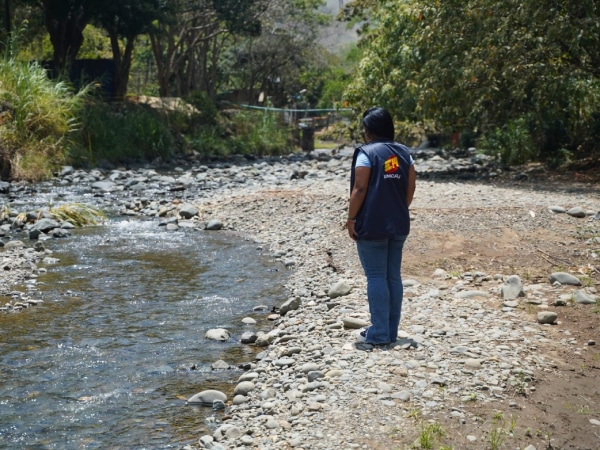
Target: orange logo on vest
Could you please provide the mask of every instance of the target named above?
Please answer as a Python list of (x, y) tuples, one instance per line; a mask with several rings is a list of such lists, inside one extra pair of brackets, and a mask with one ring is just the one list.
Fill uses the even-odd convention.
[(384, 166), (384, 170), (386, 174), (394, 173), (398, 171), (399, 167), (398, 157), (396, 156), (392, 156), (386, 160)]

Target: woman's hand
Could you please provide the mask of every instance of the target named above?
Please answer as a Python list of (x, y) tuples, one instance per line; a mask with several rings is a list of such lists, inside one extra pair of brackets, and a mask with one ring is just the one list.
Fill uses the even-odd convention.
[(349, 236), (352, 240), (356, 241), (358, 239), (358, 235), (355, 229), (355, 220), (348, 220), (346, 223), (345, 227), (348, 231)]

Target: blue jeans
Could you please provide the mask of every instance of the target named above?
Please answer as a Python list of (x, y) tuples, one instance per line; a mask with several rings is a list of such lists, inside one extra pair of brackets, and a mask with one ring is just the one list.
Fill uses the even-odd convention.
[(392, 239), (378, 240), (357, 240), (357, 247), (358, 254), (367, 279), (367, 293), (372, 325), (367, 330), (365, 342), (373, 344), (385, 344), (397, 341), (398, 328), (400, 320), (403, 295), (403, 287), (401, 277), (401, 270), (402, 252), (407, 236), (398, 236)]

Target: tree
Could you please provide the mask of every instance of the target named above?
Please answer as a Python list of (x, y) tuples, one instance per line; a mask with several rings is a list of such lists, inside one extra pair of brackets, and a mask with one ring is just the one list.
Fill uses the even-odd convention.
[(325, 66), (325, 61), (321, 57), (322, 53), (318, 47), (317, 42), (319, 27), (329, 21), (331, 17), (318, 13), (318, 8), (324, 3), (320, 0), (269, 0), (261, 17), (262, 27), (262, 34), (237, 40), (230, 50), (230, 74), (229, 81), (232, 86), (243, 91), (247, 99), (252, 102), (258, 98), (258, 93), (264, 92), (270, 95), (276, 105), (287, 103), (288, 99), (307, 87), (301, 80), (302, 74), (312, 66)]
[(173, 7), (169, 20), (157, 22), (150, 34), (151, 43), (157, 66), (160, 96), (172, 94), (183, 97), (193, 91), (203, 91), (214, 100), (217, 90), (219, 64), (222, 52), (227, 42), (233, 35), (252, 34), (260, 33), (260, 25), (259, 16), (263, 8), (263, 0), (202, 0), (191, 3), (184, 0), (177, 0), (172, 3)]
[(83, 31), (90, 22), (99, 8), (103, 8), (105, 2), (101, 0), (36, 0), (36, 3), (42, 8), (46, 28), (50, 36), (54, 51), (53, 56), (55, 67), (59, 72), (69, 68), (75, 59), (83, 42)]
[(11, 19), (11, 7), (10, 0), (5, 0), (4, 3), (4, 22), (5, 30), (6, 34), (10, 36), (12, 30)]
[[(161, 0), (119, 0), (119, 2), (106, 2), (102, 10), (98, 12), (96, 19), (101, 26), (107, 31), (111, 44), (115, 69), (114, 80), (115, 91), (114, 95), (115, 99), (122, 99), (126, 95), (135, 40), (139, 35), (149, 31), (153, 23), (162, 17), (167, 8), (166, 4)], [(123, 48), (121, 42), (125, 43)]]
[(525, 128), (536, 148), (533, 153), (545, 157), (563, 149), (580, 152), (590, 149), (599, 123), (600, 99), (600, 4), (599, 0), (563, 1), (539, 0), (528, 2), (520, 0), (390, 0), (373, 8), (373, 17), (360, 43), (365, 51), (356, 80), (346, 94), (352, 104), (361, 108), (375, 104), (386, 106), (402, 120), (417, 121), (432, 119), (440, 127), (450, 131), (472, 130), (482, 135), (490, 134), (512, 123)]

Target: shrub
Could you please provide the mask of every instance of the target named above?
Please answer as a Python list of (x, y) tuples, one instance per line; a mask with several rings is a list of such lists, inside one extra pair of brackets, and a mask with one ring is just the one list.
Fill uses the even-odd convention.
[(193, 116), (194, 120), (201, 124), (216, 125), (217, 122), (218, 110), (214, 103), (205, 92), (194, 91), (185, 100), (194, 107), (198, 112)]
[(480, 148), (487, 154), (494, 155), (499, 153), (502, 163), (510, 165), (517, 164), (523, 164), (533, 159), (537, 156), (532, 138), (525, 118), (518, 119), (509, 121), (506, 125), (501, 128), (496, 129), (486, 134), (480, 142)]
[(226, 156), (231, 154), (252, 155), (276, 155), (293, 150), (289, 129), (279, 122), (277, 113), (258, 111), (227, 110), (222, 112), (216, 126), (204, 126), (195, 135), (190, 138), (191, 146), (198, 153), (205, 156)]
[(76, 115), (86, 94), (85, 90), (75, 95), (68, 83), (49, 80), (46, 71), (37, 63), (17, 60), (8, 49), (0, 63), (0, 174), (1, 178), (23, 179), (34, 181), (51, 177), (53, 173), (65, 160), (65, 145), (76, 127)]
[(155, 110), (149, 106), (127, 102), (116, 103), (112, 104), (97, 100), (89, 100), (82, 112), (81, 119), (81, 127), (77, 134), (77, 139), (70, 149), (70, 157), (75, 164), (86, 166), (94, 166), (100, 161), (105, 160), (115, 163), (125, 163), (137, 161), (146, 161), (160, 158), (167, 160), (172, 156), (175, 148), (175, 140), (170, 130), (169, 113)]

